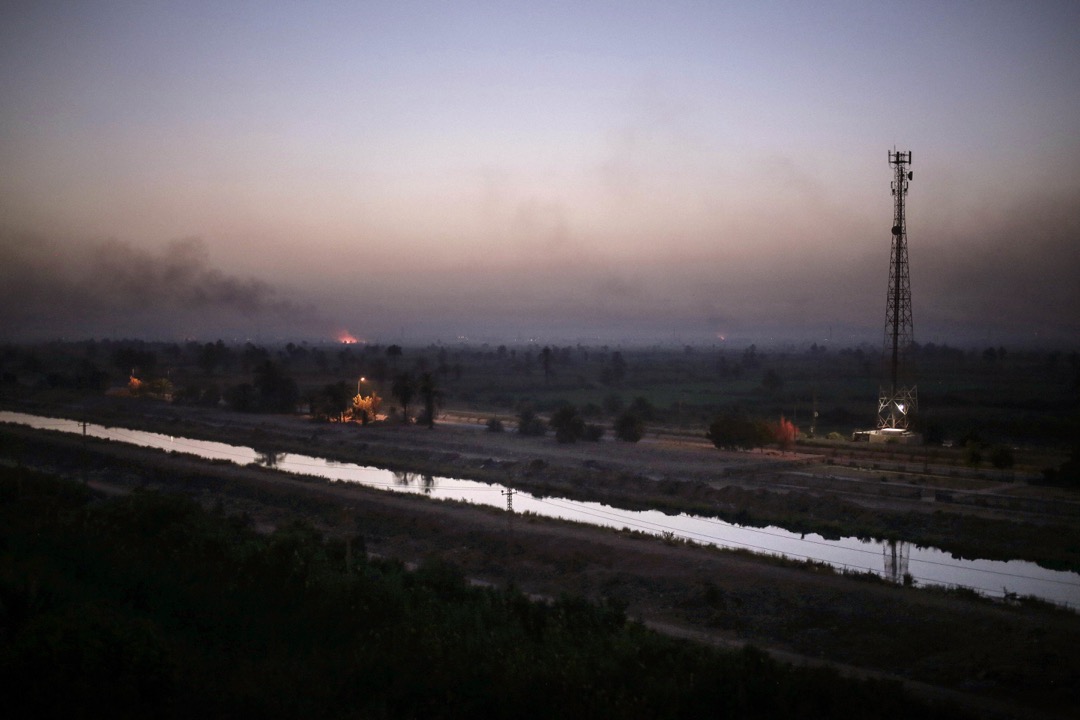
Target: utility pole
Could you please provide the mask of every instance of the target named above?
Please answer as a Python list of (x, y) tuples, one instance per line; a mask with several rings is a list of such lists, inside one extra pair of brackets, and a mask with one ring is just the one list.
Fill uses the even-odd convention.
[(512, 523), (513, 513), (512, 498), (516, 491), (512, 488), (508, 488), (501, 491), (501, 494), (506, 497), (506, 509), (507, 525), (506, 532), (507, 536), (505, 545), (506, 551), (505, 564), (506, 562), (506, 577), (507, 587), (511, 587), (514, 585), (512, 567)]
[(82, 440), (80, 450), (80, 461), (81, 481), (85, 486), (88, 482), (87, 475), (88, 451), (87, 447), (88, 435), (87, 430), (88, 422), (84, 420), (81, 422), (82, 432)]
[(890, 272), (883, 353), (883, 383), (879, 391), (878, 428), (907, 430), (910, 426), (910, 417), (917, 409), (917, 393), (915, 384), (909, 384), (911, 379), (910, 353), (913, 342), (913, 329), (906, 229), (905, 202), (909, 182), (913, 179), (913, 173), (907, 169), (912, 161), (912, 152), (888, 151), (889, 163), (894, 167), (894, 178), (891, 185), (894, 202), (894, 219), (891, 234)]

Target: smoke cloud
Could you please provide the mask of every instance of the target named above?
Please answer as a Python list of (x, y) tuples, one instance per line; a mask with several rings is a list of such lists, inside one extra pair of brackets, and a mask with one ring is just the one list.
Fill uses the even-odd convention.
[(34, 235), (9, 233), (0, 236), (0, 325), (5, 339), (33, 339), (57, 337), (132, 336), (151, 338), (203, 337), (213, 335), (248, 337), (287, 332), (302, 324), (321, 323), (314, 310), (285, 298), (277, 287), (258, 279), (237, 277), (213, 268), (205, 241), (197, 238), (177, 239), (155, 253), (121, 240), (98, 240), (70, 243)]

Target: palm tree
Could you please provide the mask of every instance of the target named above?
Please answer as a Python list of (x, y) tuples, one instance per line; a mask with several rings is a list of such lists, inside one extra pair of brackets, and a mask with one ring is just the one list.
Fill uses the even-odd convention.
[(553, 354), (551, 349), (549, 346), (545, 346), (540, 353), (540, 357), (544, 373), (545, 383), (549, 382), (552, 371), (552, 360)]
[(428, 425), (429, 429), (433, 429), (436, 406), (441, 394), (437, 387), (435, 378), (433, 372), (423, 372), (420, 379), (419, 388), (420, 395), (423, 398), (425, 410), (425, 418)]
[(416, 390), (416, 384), (410, 372), (404, 372), (395, 376), (391, 390), (391, 394), (402, 404), (403, 412), (403, 422), (408, 424), (408, 406), (415, 394)]

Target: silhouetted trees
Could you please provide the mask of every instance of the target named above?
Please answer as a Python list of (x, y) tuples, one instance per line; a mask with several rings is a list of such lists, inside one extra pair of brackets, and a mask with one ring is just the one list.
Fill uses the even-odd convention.
[(619, 416), (616, 420), (614, 426), (615, 437), (623, 441), (634, 443), (638, 442), (644, 436), (645, 428), (645, 421), (638, 413), (632, 410), (628, 410)]
[(525, 406), (520, 411), (518, 417), (518, 426), (517, 430), (520, 435), (529, 436), (543, 436), (546, 432), (546, 426), (543, 420), (538, 417), (534, 409), (530, 406)]
[(125, 375), (132, 373), (148, 375), (154, 372), (157, 364), (157, 354), (151, 349), (142, 347), (142, 342), (135, 345), (125, 345), (117, 348), (112, 352), (111, 360), (115, 368)]
[(404, 372), (395, 376), (392, 386), (391, 391), (392, 396), (398, 400), (402, 406), (403, 417), (402, 420), (405, 424), (409, 422), (408, 408), (414, 397), (417, 389), (416, 381), (410, 372)]
[(991, 465), (997, 469), (1008, 469), (1013, 467), (1015, 461), (1013, 451), (1008, 445), (1002, 444), (998, 444), (991, 448), (989, 458)]
[(576, 407), (568, 404), (561, 407), (554, 412), (549, 420), (549, 424), (555, 432), (556, 440), (561, 443), (573, 443), (584, 437), (586, 429), (586, 423)]
[(762, 447), (773, 440), (773, 434), (767, 424), (761, 421), (751, 419), (739, 413), (728, 413), (715, 417), (710, 424), (706, 435), (717, 448), (729, 450), (748, 450)]
[(197, 363), (202, 372), (208, 375), (213, 374), (215, 369), (228, 367), (231, 362), (232, 354), (230, 349), (220, 339), (213, 343), (207, 343), (201, 346), (198, 351)]
[(657, 414), (656, 408), (644, 397), (638, 396), (633, 400), (628, 408), (628, 412), (632, 413), (645, 422), (652, 422), (656, 420)]
[(400, 345), (392, 344), (387, 347), (385, 353), (388, 360), (394, 369), (396, 369), (399, 361), (403, 355), (403, 350)]
[(553, 353), (550, 347), (545, 346), (539, 354), (539, 356), (544, 374), (545, 382), (549, 382), (552, 374)]
[(339, 420), (343, 418), (345, 412), (349, 409), (352, 402), (352, 385), (343, 381), (339, 381), (325, 385), (322, 389), (312, 400), (311, 412), (316, 419), (325, 420)]
[(602, 369), (600, 379), (603, 384), (618, 386), (622, 384), (625, 378), (626, 372), (626, 362), (620, 351), (615, 351), (607, 365)]
[(254, 385), (258, 394), (258, 409), (264, 412), (271, 412), (288, 413), (295, 412), (299, 397), (299, 389), (294, 379), (286, 375), (278, 364), (271, 360), (264, 360), (254, 370)]
[(1043, 470), (1041, 484), (1063, 487), (1080, 488), (1080, 444), (1074, 444), (1069, 459), (1057, 468), (1047, 468)]
[(423, 420), (429, 429), (433, 429), (436, 412), (436, 408), (440, 398), (441, 394), (434, 376), (432, 372), (426, 371), (421, 374), (418, 388), (420, 396), (424, 404), (424, 413)]

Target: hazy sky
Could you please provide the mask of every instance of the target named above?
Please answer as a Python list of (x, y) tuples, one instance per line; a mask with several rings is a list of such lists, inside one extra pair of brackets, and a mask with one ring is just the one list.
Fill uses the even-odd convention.
[(1079, 2), (436, 2), (10, 2), (0, 8), (0, 290), (2, 335), (231, 337), (331, 337), (343, 329), (370, 340), (424, 337), (652, 338), (693, 343), (727, 337), (879, 340), (884, 326), (892, 205), (888, 149), (913, 151), (908, 221), (916, 341), (1075, 342), (1080, 336), (1080, 13)]

